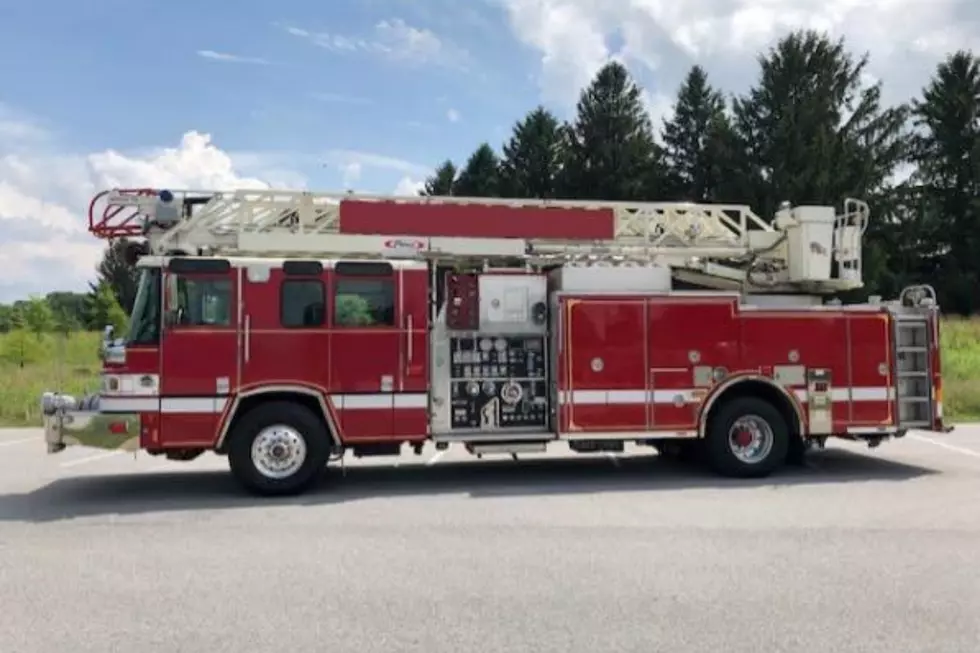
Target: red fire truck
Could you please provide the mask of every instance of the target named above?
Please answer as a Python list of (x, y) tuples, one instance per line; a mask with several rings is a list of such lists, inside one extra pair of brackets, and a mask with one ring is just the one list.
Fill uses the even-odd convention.
[(185, 461), (210, 450), (228, 456), (232, 473), (247, 490), (266, 495), (304, 492), (328, 464), (344, 456), (398, 455), (406, 445), (419, 453), (428, 441), (441, 450), (456, 442), (475, 455), (536, 453), (563, 442), (575, 452), (623, 452), (626, 442), (649, 446), (666, 455), (696, 453), (722, 475), (760, 478), (830, 437), (878, 443), (913, 428), (944, 432), (936, 296), (928, 286), (908, 287), (897, 300), (845, 305), (829, 297), (861, 285), (861, 241), (871, 212), (864, 202), (848, 199), (839, 215), (833, 207), (783, 205), (770, 222), (743, 206), (691, 204), (373, 196), (270, 190), (205, 191), (109, 190), (92, 200), (89, 231), (104, 239), (127, 238), (131, 261), (143, 271), (127, 334), (106, 332), (100, 390), (80, 399), (50, 391), (41, 398), (48, 452), (75, 445), (136, 450)]

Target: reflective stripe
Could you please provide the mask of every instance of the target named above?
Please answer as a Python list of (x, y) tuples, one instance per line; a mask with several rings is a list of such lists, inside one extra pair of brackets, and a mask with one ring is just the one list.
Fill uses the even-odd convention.
[[(706, 392), (706, 389), (679, 389), (646, 391), (642, 390), (587, 390), (559, 391), (559, 404), (590, 405), (627, 404), (686, 404), (695, 402), (695, 391)], [(894, 389), (886, 387), (862, 387), (848, 388), (832, 388), (831, 395), (833, 401), (855, 401), (859, 402), (886, 401), (894, 399)], [(807, 391), (804, 389), (790, 389), (801, 403), (807, 403)]]
[(132, 413), (141, 412), (157, 412), (160, 408), (160, 401), (158, 397), (110, 397), (102, 396), (99, 401), (99, 411), (104, 412)]
[[(207, 397), (177, 397), (179, 398), (102, 396), (99, 403), (99, 410), (105, 412), (131, 413), (138, 412), (160, 412), (173, 414), (188, 413), (222, 413), (229, 399), (223, 396)], [(338, 394), (328, 396), (337, 410), (373, 410), (389, 408), (406, 409), (425, 409), (428, 405), (428, 396), (424, 393), (372, 393), (368, 394)]]
[(160, 412), (170, 414), (201, 413), (219, 413), (223, 411), (228, 401), (227, 397), (188, 397), (174, 398), (144, 397), (108, 397), (102, 396), (99, 402), (99, 411), (104, 412), (131, 413), (142, 412)]
[(333, 394), (328, 396), (338, 410), (356, 410), (393, 408), (404, 409), (424, 409), (428, 407), (428, 396), (424, 393), (367, 393), (363, 394)]

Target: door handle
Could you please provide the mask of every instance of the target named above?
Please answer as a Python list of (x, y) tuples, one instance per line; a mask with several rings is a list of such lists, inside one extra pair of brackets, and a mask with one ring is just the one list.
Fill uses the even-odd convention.
[(244, 362), (249, 362), (250, 358), (250, 316), (246, 315), (244, 319), (244, 335), (243, 354)]
[(409, 314), (406, 319), (407, 341), (407, 347), (406, 362), (409, 366), (413, 361), (413, 321), (413, 317)]

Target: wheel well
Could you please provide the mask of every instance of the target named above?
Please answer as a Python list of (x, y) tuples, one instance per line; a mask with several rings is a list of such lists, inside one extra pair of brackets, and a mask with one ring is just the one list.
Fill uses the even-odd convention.
[(337, 434), (333, 432), (329, 421), (326, 417), (320, 399), (315, 395), (302, 392), (288, 391), (269, 391), (245, 396), (239, 399), (230, 423), (219, 446), (216, 450), (217, 453), (226, 453), (230, 435), (244, 415), (260, 405), (275, 402), (289, 402), (301, 405), (311, 411), (319, 420), (335, 442)]
[(801, 419), (792, 400), (779, 388), (771, 383), (764, 381), (752, 379), (748, 379), (735, 383), (720, 394), (709, 409), (709, 413), (705, 425), (707, 431), (711, 426), (711, 422), (723, 406), (736, 399), (746, 397), (752, 397), (764, 400), (776, 408), (787, 424), (791, 436), (801, 438)]

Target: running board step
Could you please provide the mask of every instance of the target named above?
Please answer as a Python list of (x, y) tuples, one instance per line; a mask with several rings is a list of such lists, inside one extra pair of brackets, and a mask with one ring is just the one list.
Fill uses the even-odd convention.
[(431, 438), (433, 442), (456, 443), (482, 443), (495, 444), (517, 442), (551, 441), (557, 439), (553, 433), (541, 431), (519, 431), (517, 432), (449, 432), (432, 434)]
[(498, 454), (513, 455), (529, 453), (545, 453), (547, 444), (546, 440), (537, 442), (507, 442), (491, 443), (487, 442), (479, 443), (466, 443), (465, 447), (469, 453), (479, 456), (487, 454)]

